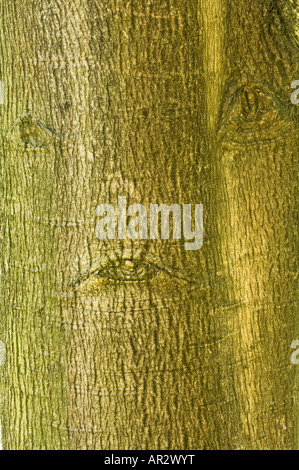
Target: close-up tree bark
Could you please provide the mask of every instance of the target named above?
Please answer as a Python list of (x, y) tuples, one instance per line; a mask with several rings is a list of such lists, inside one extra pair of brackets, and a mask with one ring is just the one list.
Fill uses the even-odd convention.
[[(298, 450), (298, 365), (291, 364), (291, 343), (299, 338), (298, 303), (298, 106), (291, 103), (291, 83), (299, 79), (299, 4), (297, 0), (17, 0), (0, 0), (0, 79), (5, 88), (5, 102), (0, 106), (1, 150), (1, 207), (0, 340), (6, 356), (0, 364), (0, 414), (2, 447), (6, 450), (191, 450)], [(202, 204), (204, 212), (204, 241), (200, 251), (184, 250), (184, 240), (98, 239), (95, 234), (97, 205), (107, 203), (117, 207), (118, 196), (126, 196), (128, 204)]]

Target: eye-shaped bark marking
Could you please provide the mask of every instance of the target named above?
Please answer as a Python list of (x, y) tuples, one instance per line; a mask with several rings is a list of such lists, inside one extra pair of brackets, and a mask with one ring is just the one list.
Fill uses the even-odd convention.
[(112, 260), (110, 259), (94, 264), (84, 275), (80, 277), (68, 288), (83, 291), (88, 291), (92, 290), (96, 293), (101, 287), (101, 281), (109, 281), (115, 283), (140, 283), (153, 281), (158, 275), (162, 276), (166, 279), (175, 279), (179, 281), (186, 282), (192, 285), (199, 285), (201, 280), (200, 275), (191, 275), (169, 266), (162, 264), (158, 259), (120, 259)]
[(137, 263), (133, 260), (124, 260), (115, 263), (97, 272), (96, 276), (100, 278), (112, 280), (116, 282), (140, 282), (149, 281), (153, 279), (157, 274), (158, 270), (154, 265), (147, 265), (144, 263)]
[(121, 283), (132, 282), (136, 283), (150, 281), (155, 278), (160, 270), (152, 263), (131, 259), (118, 259), (116, 260), (97, 263), (85, 274), (78, 279), (76, 281), (73, 286), (75, 289), (84, 287), (88, 284), (91, 284), (95, 289), (100, 280), (105, 280), (115, 282), (123, 282)]
[(283, 140), (289, 128), (290, 117), (284, 118), (290, 116), (287, 112), (288, 100), (275, 94), (274, 92), (259, 84), (250, 83), (238, 87), (230, 85), (223, 101), (219, 126), (219, 136), (220, 140), (233, 145), (242, 147), (251, 146), (255, 146)]
[(54, 139), (55, 134), (48, 126), (45, 122), (38, 118), (33, 117), (28, 113), (17, 120), (7, 134), (7, 139), (17, 146), (27, 150), (32, 150), (36, 149), (40, 150), (47, 149)]
[(265, 112), (265, 102), (264, 98), (261, 93), (257, 90), (248, 88), (250, 87), (245, 87), (240, 97), (241, 103), (241, 115), (245, 121), (252, 122), (260, 122), (262, 119)]

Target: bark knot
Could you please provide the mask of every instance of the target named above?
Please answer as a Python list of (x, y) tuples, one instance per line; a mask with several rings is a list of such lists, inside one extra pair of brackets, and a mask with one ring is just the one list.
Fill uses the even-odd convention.
[(13, 125), (7, 134), (7, 139), (17, 146), (28, 150), (33, 149), (47, 149), (54, 139), (55, 134), (45, 122), (39, 118), (35, 117), (28, 113), (18, 119)]

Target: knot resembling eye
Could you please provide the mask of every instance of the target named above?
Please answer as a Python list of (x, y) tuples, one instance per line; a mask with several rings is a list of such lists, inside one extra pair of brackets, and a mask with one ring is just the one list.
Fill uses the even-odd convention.
[(230, 144), (243, 147), (268, 143), (275, 142), (279, 139), (283, 139), (287, 130), (288, 124), (284, 118), (283, 111), (283, 107), (280, 102), (280, 97), (276, 95), (264, 85), (256, 83), (248, 83), (241, 86), (234, 84), (230, 85), (224, 99), (222, 106), (219, 128), (219, 132), (220, 140), (225, 141)]
[(115, 282), (139, 282), (150, 281), (157, 275), (158, 271), (154, 265), (150, 264), (136, 262), (133, 260), (123, 260), (112, 264), (114, 265), (99, 270), (96, 274), (99, 278), (109, 279)]
[(7, 134), (7, 138), (18, 147), (21, 147), (25, 149), (46, 149), (54, 139), (55, 134), (48, 126), (45, 122), (38, 118), (33, 117), (28, 113), (17, 120)]
[(265, 112), (266, 102), (265, 104), (262, 94), (258, 90), (245, 87), (241, 95), (241, 112), (243, 119), (250, 121), (260, 121), (262, 118), (264, 110)]

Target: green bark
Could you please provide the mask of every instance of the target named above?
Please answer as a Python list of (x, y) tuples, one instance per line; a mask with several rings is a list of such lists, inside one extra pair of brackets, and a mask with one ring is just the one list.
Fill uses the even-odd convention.
[[(290, 363), (290, 345), (298, 334), (298, 213), (296, 201), (298, 181), (297, 149), (298, 108), (290, 104), (290, 85), (298, 76), (298, 51), (296, 43), (296, 11), (291, 0), (285, 10), (280, 2), (255, 0), (72, 0), (24, 0), (20, 2), (1, 0), (0, 79), (6, 84), (6, 104), (0, 108), (2, 157), (1, 162), (2, 242), (0, 339), (6, 344), (6, 364), (1, 368), (2, 440), (6, 449), (298, 449), (296, 367)], [(117, 195), (127, 196), (128, 203), (204, 204), (204, 244), (200, 252), (184, 251), (183, 241), (99, 241), (95, 235), (95, 208), (102, 203), (117, 204)]]

